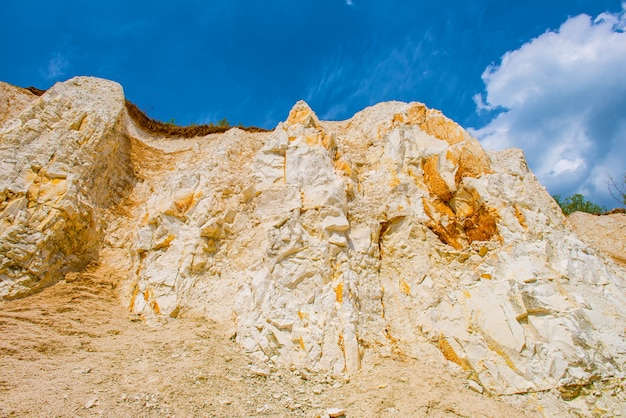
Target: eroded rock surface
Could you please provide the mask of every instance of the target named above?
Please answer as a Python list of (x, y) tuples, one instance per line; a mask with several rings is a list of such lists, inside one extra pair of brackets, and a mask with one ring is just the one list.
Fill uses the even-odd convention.
[(109, 265), (122, 277), (122, 298), (129, 311), (149, 319), (201, 315), (230, 325), (240, 345), (260, 360), (338, 375), (356, 373), (378, 355), (419, 356), (424, 343), (436, 346), (445, 358), (465, 369), (477, 387), (494, 394), (514, 394), (559, 389), (565, 399), (572, 399), (594, 381), (622, 382), (626, 350), (626, 274), (623, 268), (600, 258), (571, 232), (559, 208), (527, 167), (521, 150), (488, 153), (458, 125), (420, 103), (389, 102), (370, 107), (344, 122), (321, 122), (305, 102), (299, 102), (272, 133), (249, 133), (235, 128), (225, 133), (190, 139), (163, 139), (142, 131), (125, 114), (121, 89), (112, 82), (81, 78), (57, 85), (16, 118), (6, 122), (0, 135), (2, 212), (0, 294), (7, 298), (30, 292), (93, 260)]

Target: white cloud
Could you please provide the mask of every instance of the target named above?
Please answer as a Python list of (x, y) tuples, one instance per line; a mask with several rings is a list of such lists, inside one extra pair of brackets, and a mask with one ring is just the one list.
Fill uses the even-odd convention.
[(45, 70), (41, 71), (43, 77), (47, 79), (55, 79), (66, 74), (65, 72), (69, 65), (69, 61), (65, 57), (58, 53), (56, 53), (48, 62)]
[(346, 0), (346, 5), (351, 6), (353, 6), (353, 0)]
[(485, 126), (471, 131), (488, 149), (501, 149), (509, 147), (519, 147), (525, 151), (529, 164), (538, 177), (551, 193), (570, 194), (580, 192), (592, 200), (614, 206), (616, 202), (611, 203), (606, 184), (606, 173), (611, 173), (614, 178), (621, 178), (626, 169), (626, 35), (626, 2), (621, 13), (603, 13), (594, 19), (584, 14), (569, 19), (556, 31), (549, 31), (503, 56), (499, 64), (489, 66), (482, 75), (486, 90), (474, 98), (478, 112), (492, 111), (498, 114)]

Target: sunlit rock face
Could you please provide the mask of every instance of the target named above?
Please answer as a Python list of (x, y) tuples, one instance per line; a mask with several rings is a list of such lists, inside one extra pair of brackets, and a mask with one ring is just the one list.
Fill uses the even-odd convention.
[(27, 294), (57, 281), (64, 273), (82, 268), (97, 258), (103, 231), (102, 219), (99, 212), (118, 203), (131, 182), (132, 166), (128, 153), (128, 141), (123, 138), (123, 121), (124, 97), (121, 87), (117, 83), (91, 78), (76, 78), (64, 83), (57, 84), (40, 98), (18, 101), (23, 109), (17, 116), (5, 119), (0, 131), (0, 295), (10, 298)]
[(624, 269), (593, 252), (572, 233), (555, 202), (531, 173), (520, 150), (488, 153), (459, 126), (423, 104), (392, 102), (372, 106), (341, 122), (321, 122), (305, 102), (298, 102), (285, 120), (271, 133), (251, 133), (235, 128), (225, 133), (190, 139), (163, 139), (142, 131), (126, 114), (122, 90), (116, 83), (81, 77), (57, 85), (15, 117), (4, 122), (0, 136), (1, 168), (0, 295), (7, 298), (26, 294), (62, 278), (64, 273), (98, 261), (119, 272), (122, 301), (131, 312), (149, 319), (195, 314), (230, 323), (240, 345), (260, 360), (338, 374), (349, 374), (369, 365), (376, 354), (418, 357), (424, 344), (431, 344), (491, 393), (507, 394), (558, 388), (568, 397), (591, 381), (622, 377), (626, 350), (626, 275)]

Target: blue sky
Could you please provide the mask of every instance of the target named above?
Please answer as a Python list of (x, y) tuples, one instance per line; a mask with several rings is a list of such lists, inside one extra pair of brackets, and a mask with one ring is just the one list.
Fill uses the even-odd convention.
[(109, 0), (105, 2), (0, 0), (3, 60), (0, 64), (0, 80), (14, 84), (44, 88), (75, 75), (91, 75), (119, 81), (127, 97), (154, 118), (181, 124), (214, 122), (225, 117), (231, 122), (273, 128), (297, 100), (305, 99), (322, 119), (345, 119), (367, 106), (385, 100), (420, 101), (443, 112), (476, 135), (488, 149), (524, 148), (529, 164), (550, 192), (565, 195), (580, 191), (594, 201), (612, 207), (618, 205), (607, 196), (606, 172), (620, 180), (626, 169), (626, 7), (622, 0), (441, 0), (437, 1), (351, 0), (253, 0), (155, 1)]

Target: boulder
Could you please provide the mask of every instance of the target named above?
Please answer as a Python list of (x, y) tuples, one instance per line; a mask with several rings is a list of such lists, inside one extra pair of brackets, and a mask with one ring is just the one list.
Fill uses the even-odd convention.
[(118, 204), (132, 184), (132, 168), (129, 157), (129, 142), (124, 133), (124, 98), (121, 86), (113, 82), (92, 78), (78, 77), (63, 83), (58, 83), (42, 96), (23, 104), (20, 113), (12, 112), (0, 131), (0, 295), (5, 298), (13, 298), (26, 295), (60, 280), (65, 273), (82, 269), (89, 263), (97, 260), (103, 231), (101, 211)]

